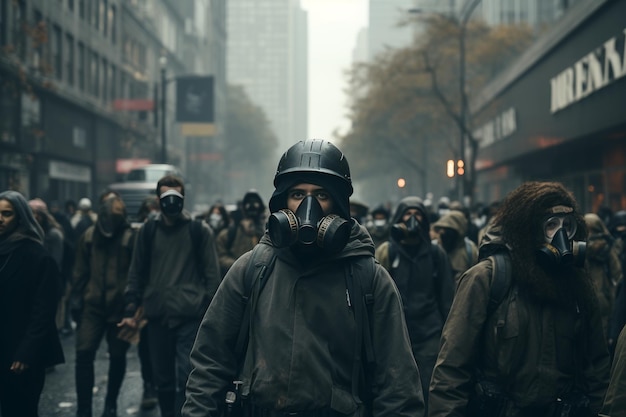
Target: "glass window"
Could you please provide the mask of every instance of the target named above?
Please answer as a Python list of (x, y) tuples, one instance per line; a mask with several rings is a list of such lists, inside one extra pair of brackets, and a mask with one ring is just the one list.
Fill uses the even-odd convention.
[(85, 91), (85, 48), (83, 44), (79, 42), (77, 49), (78, 54), (77, 59), (77, 72), (78, 86), (80, 91)]
[(102, 90), (101, 88), (102, 101), (106, 103), (108, 100), (109, 86), (108, 88), (109, 78), (109, 73), (107, 60), (103, 58), (102, 61)]
[(108, 12), (109, 16), (108, 15), (109, 32), (111, 37), (111, 41), (114, 45), (116, 42), (116, 9), (115, 5), (111, 5)]
[(73, 86), (74, 84), (74, 38), (69, 34), (66, 35), (65, 61), (66, 65), (65, 72), (66, 76), (65, 78), (68, 85)]
[(62, 47), (63, 39), (61, 29), (59, 26), (54, 25), (52, 32), (52, 42), (51, 46), (52, 52), (52, 60), (54, 75), (55, 79), (62, 80), (63, 71), (62, 69), (63, 65), (62, 58)]
[(24, 60), (26, 56), (26, 37), (24, 33), (23, 26), (25, 22), (26, 8), (25, 4), (23, 0), (11, 1), (12, 13), (12, 31), (11, 42), (14, 46), (16, 55), (21, 59)]

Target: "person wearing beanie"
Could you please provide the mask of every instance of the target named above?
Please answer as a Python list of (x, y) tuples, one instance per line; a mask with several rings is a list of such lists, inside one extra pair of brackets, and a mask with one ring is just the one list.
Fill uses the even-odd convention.
[(71, 219), (71, 223), (74, 230), (75, 239), (79, 239), (82, 235), (88, 228), (96, 223), (97, 219), (97, 214), (92, 211), (92, 204), (90, 199), (85, 197), (80, 199), (77, 208), (77, 210)]
[(253, 250), (240, 257), (226, 275), (201, 323), (191, 355), (193, 368), (187, 384), (183, 416), (230, 415), (237, 410), (247, 415), (266, 416), (305, 415), (310, 417), (358, 415), (383, 416), (424, 416), (424, 404), (418, 368), (412, 356), (399, 294), (390, 276), (374, 259), (374, 245), (366, 229), (350, 216), (349, 198), (353, 191), (348, 162), (342, 152), (329, 141), (315, 139), (298, 142), (283, 154), (274, 177), (275, 189), (269, 201), (270, 214), (267, 231)]

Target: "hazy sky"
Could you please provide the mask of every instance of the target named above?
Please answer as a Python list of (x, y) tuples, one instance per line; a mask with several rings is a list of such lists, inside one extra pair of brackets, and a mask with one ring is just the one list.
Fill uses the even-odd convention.
[(314, 138), (332, 139), (331, 135), (334, 129), (339, 128), (343, 133), (349, 126), (346, 116), (347, 110), (347, 98), (343, 92), (348, 82), (343, 72), (350, 67), (352, 60), (352, 54), (356, 43), (358, 31), (367, 25), (368, 11), (368, 0), (301, 0), (302, 7), (308, 11), (309, 49), (308, 54), (309, 63), (308, 68), (309, 103), (308, 132), (309, 138)]

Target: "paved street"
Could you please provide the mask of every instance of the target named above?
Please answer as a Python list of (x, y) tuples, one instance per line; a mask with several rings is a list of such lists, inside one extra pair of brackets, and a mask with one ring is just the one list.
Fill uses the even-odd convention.
[[(47, 373), (45, 386), (40, 403), (40, 417), (74, 417), (76, 413), (76, 398), (74, 376), (74, 334), (62, 339), (66, 363), (55, 367), (54, 371)], [(159, 417), (158, 406), (151, 410), (139, 410), (143, 388), (136, 346), (131, 346), (128, 352), (128, 360), (126, 374), (118, 401), (118, 416)], [(105, 341), (103, 340), (100, 349), (96, 355), (95, 372), (95, 380), (93, 412), (93, 417), (100, 417), (102, 413), (105, 394), (108, 368), (108, 361)]]

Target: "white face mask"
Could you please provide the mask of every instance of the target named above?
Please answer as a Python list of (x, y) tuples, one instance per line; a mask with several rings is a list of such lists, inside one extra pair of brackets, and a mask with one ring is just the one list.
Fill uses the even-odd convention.
[(216, 213), (212, 213), (209, 217), (209, 223), (211, 227), (215, 229), (216, 228), (220, 227), (222, 222), (222, 217), (221, 215)]
[(383, 219), (375, 219), (373, 223), (374, 223), (374, 226), (378, 227), (382, 227), (386, 225), (387, 221)]

